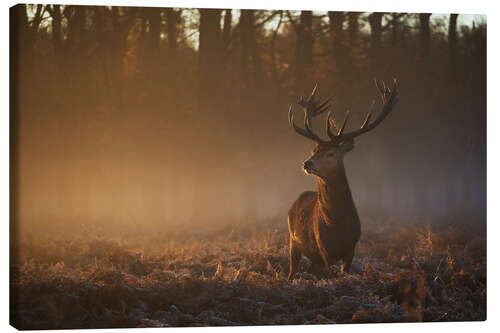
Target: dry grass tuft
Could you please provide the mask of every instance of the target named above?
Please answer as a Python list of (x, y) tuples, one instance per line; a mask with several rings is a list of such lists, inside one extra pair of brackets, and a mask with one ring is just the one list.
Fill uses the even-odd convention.
[[(40, 235), (24, 238), (17, 244), (18, 260), (11, 267), (11, 324), (21, 329), (193, 326), (261, 325), (428, 321), (486, 320), (486, 248), (485, 239), (450, 229), (435, 229), (428, 227), (375, 226), (365, 227), (351, 273), (343, 273), (336, 267), (331, 267), (332, 277), (316, 276), (302, 271), (294, 281), (287, 281), (288, 265), (288, 238), (286, 229), (259, 226), (194, 234), (183, 234), (136, 233), (97, 237)], [(305, 258), (300, 265), (305, 269), (310, 264)]]

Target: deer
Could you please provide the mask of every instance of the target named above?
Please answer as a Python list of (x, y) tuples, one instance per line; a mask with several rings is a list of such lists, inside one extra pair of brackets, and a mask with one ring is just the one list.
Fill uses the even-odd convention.
[(341, 261), (341, 272), (349, 272), (354, 256), (355, 248), (361, 234), (361, 224), (346, 175), (343, 159), (345, 154), (353, 150), (355, 138), (374, 129), (387, 117), (399, 100), (397, 82), (395, 78), (392, 89), (386, 86), (384, 82), (375, 79), (375, 84), (380, 94), (382, 102), (382, 111), (372, 120), (375, 108), (374, 99), (360, 128), (347, 133), (345, 129), (349, 116), (349, 110), (345, 114), (343, 122), (339, 127), (330, 110), (326, 118), (326, 132), (329, 140), (324, 140), (312, 130), (311, 119), (327, 111), (330, 107), (331, 97), (322, 102), (318, 97), (316, 84), (311, 94), (307, 99), (300, 97), (297, 103), (304, 109), (304, 127), (299, 127), (295, 123), (291, 104), (288, 113), (290, 126), (298, 134), (315, 142), (315, 146), (310, 157), (303, 163), (302, 168), (305, 173), (316, 178), (318, 187), (318, 191), (305, 191), (295, 201), (288, 212), (289, 248), (289, 261), (290, 267), (288, 279), (293, 279), (298, 270), (298, 266), (302, 255), (311, 260), (310, 272), (319, 273), (329, 270), (331, 266)]

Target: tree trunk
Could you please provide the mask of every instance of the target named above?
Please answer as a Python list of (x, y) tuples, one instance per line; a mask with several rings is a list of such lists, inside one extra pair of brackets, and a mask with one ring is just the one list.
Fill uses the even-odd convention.
[(72, 53), (76, 53), (77, 46), (81, 46), (81, 35), (85, 20), (85, 7), (81, 6), (70, 6), (65, 8), (64, 13), (66, 17), (67, 21), (67, 31), (68, 29), (67, 37), (67, 41), (69, 48)]
[(51, 5), (50, 13), (52, 18), (52, 39), (54, 51), (54, 54), (56, 58), (57, 63), (59, 66), (61, 65), (60, 60), (62, 60), (64, 56), (62, 53), (62, 32), (61, 34), (62, 14), (60, 5)]
[(199, 106), (213, 106), (217, 107), (220, 103), (220, 99), (221, 85), (222, 81), (220, 75), (223, 65), (221, 61), (221, 52), (222, 46), (220, 21), (221, 19), (221, 10), (217, 9), (199, 9), (200, 14), (199, 37), (199, 87), (198, 91), (199, 101)]
[(232, 11), (231, 9), (227, 9), (223, 12), (225, 12), (224, 16), (223, 35), (224, 48), (226, 52), (229, 50), (230, 39), (231, 35), (232, 17)]
[(160, 41), (160, 31), (161, 25), (160, 8), (149, 7), (151, 8), (145, 8), (145, 15), (149, 23), (149, 39), (151, 48), (156, 51), (159, 49)]
[(336, 72), (340, 72), (343, 68), (345, 56), (342, 43), (342, 37), (344, 16), (344, 12), (328, 12), (331, 34), (332, 44), (333, 50), (332, 54)]
[(141, 43), (142, 51), (142, 65), (144, 73), (148, 75), (148, 87), (146, 88), (149, 92), (151, 102), (155, 104), (163, 97), (164, 85), (156, 84), (162, 80), (165, 74), (164, 68), (161, 64), (162, 60), (160, 54), (161, 26), (161, 8), (148, 7), (150, 8), (144, 8), (144, 22), (148, 24), (149, 29), (145, 35), (145, 42)]
[(253, 10), (241, 10), (240, 21), (239, 25), (240, 37), (240, 77), (240, 97), (244, 105), (247, 98), (247, 91), (249, 87), (250, 83), (249, 72), (249, 57), (251, 45), (250, 36), (252, 32), (253, 20)]
[(192, 171), (196, 186), (194, 189), (192, 218), (195, 223), (203, 223), (207, 218), (207, 214), (210, 208), (206, 201), (211, 198), (208, 187), (214, 176), (201, 171), (212, 168), (216, 162), (215, 159), (216, 154), (212, 154), (205, 148), (208, 146), (216, 146), (220, 139), (219, 132), (215, 133), (217, 117), (211, 116), (216, 112), (223, 109), (224, 98), (223, 89), (223, 75), (221, 75), (225, 66), (223, 62), (223, 51), (221, 24), (221, 9), (199, 9), (200, 14), (199, 37), (199, 50), (198, 54), (199, 66), (198, 93), (198, 118), (199, 126), (193, 126), (193, 130), (197, 131), (199, 135), (199, 140), (203, 142), (195, 151), (192, 163), (198, 167)]
[(391, 39), (392, 45), (396, 45), (397, 41), (398, 41), (399, 23), (398, 21), (399, 15), (398, 13), (392, 13), (391, 16)]
[(114, 30), (109, 39), (109, 43), (112, 45), (111, 50), (111, 76), (111, 83), (112, 81), (114, 100), (117, 100), (118, 107), (122, 108), (125, 101), (126, 93), (125, 94), (126, 87), (124, 77), (124, 59), (127, 47), (127, 40), (131, 27), (135, 24), (137, 8), (131, 7), (126, 11), (119, 7), (113, 6), (111, 9), (111, 17), (113, 29)]
[(349, 13), (348, 14), (348, 39), (351, 46), (355, 45), (358, 39), (359, 29), (359, 23), (358, 21), (360, 13), (355, 12), (351, 12)]
[[(420, 62), (419, 67), (418, 85), (424, 92), (428, 90), (429, 73), (430, 39), (430, 18), (431, 14), (423, 13), (419, 15)], [(429, 210), (428, 195), (427, 195), (429, 183), (428, 179), (431, 179), (432, 173), (430, 169), (425, 167), (417, 168), (415, 176), (416, 181), (415, 186), (416, 204), (416, 208), (419, 212), (418, 215), (421, 218), (425, 218), (429, 217)], [(432, 105), (432, 101), (430, 101), (430, 96), (423, 102), (423, 106)]]
[(347, 41), (348, 45), (347, 49), (347, 60), (344, 64), (345, 71), (349, 74), (349, 77), (353, 78), (357, 76), (356, 66), (355, 65), (355, 50), (357, 49), (357, 45), (359, 36), (359, 23), (358, 21), (360, 13), (350, 12), (348, 15), (348, 28), (347, 32), (348, 34)]
[(312, 11), (301, 11), (301, 20), (302, 30), (301, 28), (302, 36), (302, 64), (306, 67), (311, 67), (313, 63), (313, 46), (314, 42), (312, 28), (312, 19), (313, 21)]
[(167, 28), (167, 42), (169, 54), (169, 59), (175, 59), (177, 52), (177, 38), (178, 34), (177, 25), (180, 15), (180, 11), (176, 11), (172, 8), (166, 8)]
[(381, 32), (382, 28), (381, 25), (383, 14), (378, 12), (374, 12), (369, 16), (369, 20), (371, 31), (370, 57), (371, 69), (372, 73), (372, 77), (376, 77), (378, 73), (375, 72), (378, 64), (379, 64), (379, 57), (381, 45)]
[(450, 69), (452, 74), (454, 74), (456, 69), (457, 42), (457, 22), (458, 14), (451, 14), (450, 17), (448, 31), (448, 43), (449, 49)]
[(425, 13), (421, 13), (419, 15), (420, 31), (419, 29), (420, 38), (421, 60), (424, 64), (426, 62), (430, 54), (430, 24), (429, 26), (431, 14)]
[(240, 39), (241, 49), (240, 60), (241, 82), (241, 94), (243, 105), (250, 99), (253, 100), (257, 89), (261, 82), (261, 62), (257, 45), (257, 33), (255, 27), (255, 10), (241, 10), (240, 25)]
[(296, 82), (297, 92), (304, 95), (311, 85), (307, 78), (307, 74), (309, 73), (313, 63), (313, 50), (314, 40), (312, 32), (312, 11), (301, 11), (300, 22), (297, 28), (296, 57)]

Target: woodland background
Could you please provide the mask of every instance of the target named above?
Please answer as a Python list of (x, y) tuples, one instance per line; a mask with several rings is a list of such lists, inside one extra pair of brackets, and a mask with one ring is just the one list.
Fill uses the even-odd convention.
[[(426, 321), (486, 321), (486, 18), (478, 15), (461, 25), (461, 14), (324, 12), (271, 10), (156, 8), (58, 5), (18, 5), (10, 9), (11, 124), (10, 324), (19, 329), (321, 324)], [(339, 121), (351, 109), (349, 129), (359, 126), (373, 99), (379, 100), (373, 78), (399, 81), (400, 102), (379, 128), (355, 140), (355, 149), (344, 158), (347, 174), (361, 219), (362, 230), (351, 272), (342, 272), (333, 264), (325, 276), (307, 273), (311, 261), (302, 257), (297, 280), (287, 281), (289, 245), (286, 211), (302, 191), (315, 188), (315, 181), (299, 169), (314, 145), (289, 128), (288, 107), (292, 103), (298, 120), (301, 112), (295, 102), (318, 82), (320, 96), (334, 96), (332, 111)], [(314, 121), (315, 130), (324, 129), (324, 118)]]
[[(354, 196), (362, 217), (367, 216), (451, 224), (484, 234), (486, 226), (486, 20), (458, 26), (458, 14), (442, 15), (404, 13), (318, 12), (307, 11), (159, 8), (56, 5), (19, 5), (11, 9), (11, 135), (12, 205), (17, 231), (60, 224), (72, 228), (93, 223), (111, 226), (172, 227), (181, 224), (209, 226), (225, 223), (244, 223), (277, 218), (284, 224), (287, 209), (302, 190), (314, 188), (314, 181), (300, 172), (300, 164), (313, 146), (288, 127), (287, 110), (291, 103), (299, 120), (298, 95), (307, 95), (317, 82), (321, 96), (334, 96), (333, 111), (337, 119), (342, 119), (347, 108), (351, 110), (350, 128), (359, 125), (373, 98), (380, 107), (373, 77), (390, 81), (397, 77), (400, 87), (400, 103), (388, 119), (375, 131), (356, 140), (354, 151), (346, 157), (346, 168)], [(323, 129), (323, 118), (314, 125)]]

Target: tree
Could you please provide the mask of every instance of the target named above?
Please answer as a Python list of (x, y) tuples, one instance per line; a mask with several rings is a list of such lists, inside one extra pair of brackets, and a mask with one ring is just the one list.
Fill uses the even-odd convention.
[(343, 69), (345, 58), (345, 51), (343, 45), (343, 30), (344, 12), (328, 12), (330, 28), (330, 37), (332, 41), (332, 47), (333, 51), (332, 54), (333, 60), (335, 64), (335, 68), (337, 72), (341, 71)]
[(300, 20), (300, 27), (299, 32), (301, 35), (299, 39), (301, 41), (300, 45), (301, 47), (299, 50), (299, 63), (304, 69), (308, 69), (312, 66), (313, 62), (313, 49), (314, 41), (312, 28), (313, 18), (312, 11), (301, 11)]
[(426, 62), (430, 54), (430, 38), (431, 34), (430, 29), (430, 23), (429, 25), (431, 14), (429, 13), (420, 13), (419, 16), (419, 22), (420, 26), (419, 30), (420, 42), (421, 58), (421, 62)]
[(383, 14), (379, 12), (375, 12), (369, 15), (369, 21), (371, 30), (370, 57), (371, 66), (372, 72), (372, 76), (376, 76), (375, 69), (379, 61), (379, 55), (381, 47), (381, 35), (382, 29), (381, 25)]
[[(259, 51), (257, 44), (257, 35), (255, 23), (255, 10), (241, 10), (240, 23), (239, 22), (240, 40), (240, 46), (241, 50), (240, 57), (241, 91), (241, 95), (242, 101), (247, 101), (247, 98), (250, 97), (259, 83), (261, 75), (261, 63)], [(249, 77), (251, 72), (254, 74), (252, 79)]]
[(149, 28), (148, 31), (150, 48), (155, 52), (159, 52), (158, 51), (160, 45), (161, 19), (160, 13), (161, 15), (160, 9), (152, 7), (147, 7), (149, 8), (144, 8), (144, 12), (143, 14), (145, 19), (148, 23)]
[[(428, 66), (430, 53), (430, 37), (431, 33), (430, 26), (430, 18), (431, 14), (425, 13), (421, 13), (419, 16), (419, 39), (420, 55), (419, 78), (419, 85), (425, 91), (429, 77), (430, 66)], [(431, 182), (418, 181), (415, 185), (416, 201), (416, 205), (421, 212), (419, 217), (428, 217), (429, 212), (428, 191)], [(424, 167), (416, 169), (416, 179), (430, 179), (430, 170)], [(426, 99), (425, 103), (430, 103), (430, 98)], [(423, 114), (419, 117), (423, 120)], [(429, 136), (424, 135), (429, 140)]]
[(170, 59), (174, 60), (177, 54), (177, 44), (178, 30), (177, 25), (181, 16), (182, 10), (175, 10), (172, 8), (166, 8), (167, 30), (167, 42), (169, 54)]
[(199, 65), (199, 87), (198, 91), (199, 101), (199, 105), (217, 106), (220, 102), (220, 90), (222, 81), (220, 75), (222, 71), (223, 67), (221, 60), (222, 40), (220, 23), (222, 10), (216, 9), (199, 9), (200, 14), (199, 33), (199, 49), (198, 53)]
[(124, 92), (125, 88), (124, 83), (124, 60), (127, 50), (127, 40), (130, 32), (136, 21), (138, 10), (136, 7), (120, 7), (114, 6), (104, 12), (106, 16), (110, 16), (111, 28), (109, 33), (105, 34), (104, 41), (109, 47), (105, 46), (108, 51), (109, 55), (108, 61), (104, 64), (105, 68), (105, 72), (109, 78), (109, 94), (117, 103), (120, 107), (124, 102), (125, 95)]
[(229, 50), (229, 46), (231, 41), (231, 37), (232, 17), (232, 10), (230, 9), (226, 9), (225, 8), (224, 13), (223, 38), (224, 48), (224, 49), (227, 53)]
[[(216, 117), (212, 116), (218, 111), (223, 109), (223, 72), (224, 66), (223, 61), (223, 46), (221, 26), (221, 9), (199, 9), (200, 17), (199, 25), (198, 78), (198, 121), (202, 122), (204, 126), (196, 126), (202, 141), (205, 145), (216, 145), (218, 136), (211, 132), (203, 129), (213, 129), (216, 124)], [(203, 149), (204, 145), (201, 145), (195, 149), (194, 165), (201, 166), (199, 170), (193, 172), (197, 187), (194, 193), (193, 202), (195, 206), (193, 213), (193, 220), (197, 224), (207, 217), (210, 204), (208, 202), (211, 197), (208, 192), (210, 182), (213, 175), (208, 175), (203, 172), (203, 168), (211, 168), (216, 161), (213, 158), (214, 155)]]
[(348, 40), (351, 46), (355, 45), (358, 39), (359, 29), (359, 19), (360, 13), (356, 12), (349, 12), (348, 15)]
[(62, 49), (62, 31), (61, 33), (62, 16), (61, 5), (50, 5), (46, 8), (52, 18), (52, 37), (54, 53), (59, 62), (63, 58)]
[(297, 93), (304, 93), (306, 89), (310, 84), (306, 82), (307, 73), (309, 73), (313, 63), (313, 51), (314, 41), (312, 27), (312, 19), (313, 21), (312, 11), (301, 11), (300, 16), (300, 21), (297, 23), (291, 16), (290, 12), (287, 11), (288, 18), (294, 29), (296, 35), (295, 56), (295, 89)]
[(449, 19), (448, 36), (449, 60), (450, 58), (450, 68), (452, 75), (455, 73), (456, 66), (457, 48), (457, 22), (458, 14), (451, 14)]
[(46, 7), (42, 5), (36, 5), (35, 12), (31, 21), (28, 20), (27, 11), (27, 5), (17, 5), (12, 7), (10, 11), (11, 18), (12, 32), (16, 34), (17, 40), (15, 44), (17, 57), (19, 57), (18, 65), (20, 65), (20, 69), (24, 71), (30, 72), (32, 68), (34, 57), (34, 50), (37, 40), (39, 27)]
[[(310, 93), (313, 83), (319, 81), (321, 97), (334, 96), (332, 108), (336, 120), (341, 121), (346, 108), (354, 111), (348, 126), (360, 125), (362, 114), (374, 94), (373, 87), (368, 85), (368, 75), (388, 80), (394, 75), (400, 81), (404, 106), (392, 116), (387, 128), (356, 144), (358, 153), (350, 155), (353, 163), (352, 173), (367, 174), (358, 187), (366, 186), (367, 204), (377, 207), (389, 202), (406, 214), (420, 212), (439, 204), (461, 213), (461, 206), (469, 206), (470, 202), (459, 202), (462, 195), (477, 203), (478, 182), (483, 181), (485, 146), (486, 25), (458, 26), (458, 13), (446, 17), (447, 38), (443, 40), (441, 30), (433, 29), (441, 23), (428, 14), (328, 12), (328, 17), (315, 16), (311, 11), (287, 11), (243, 10), (238, 17), (236, 10), (185, 9), (192, 15), (182, 15), (181, 9), (95, 6), (21, 5), (13, 8), (15, 22), (11, 23), (16, 32), (11, 59), (21, 90), (12, 100), (21, 103), (23, 131), (14, 139), (35, 156), (20, 162), (25, 168), (48, 170), (55, 157), (78, 155), (70, 170), (63, 170), (54, 190), (62, 207), (66, 204), (64, 188), (75, 187), (79, 197), (66, 203), (84, 202), (83, 211), (101, 212), (91, 194), (100, 191), (116, 198), (129, 184), (133, 193), (139, 182), (143, 183), (144, 196), (159, 195), (140, 205), (154, 213), (163, 201), (161, 194), (167, 187), (172, 207), (182, 205), (183, 199), (175, 195), (191, 183), (197, 221), (209, 217), (218, 185), (232, 177), (240, 179), (248, 212), (255, 212), (257, 189), (255, 173), (264, 180), (264, 162), (264, 149), (278, 149), (275, 159), (297, 161), (288, 151), (295, 149), (288, 145), (289, 129), (286, 125), (286, 106), (301, 94)], [(155, 175), (128, 165), (142, 159), (149, 159), (143, 165), (154, 165)], [(234, 151), (252, 152), (238, 164), (225, 160)], [(120, 186), (110, 187), (116, 181), (109, 177), (100, 185), (99, 169), (105, 168), (104, 178), (121, 173)], [(462, 133), (470, 134), (475, 149), (468, 154)], [(376, 167), (362, 172), (355, 169), (368, 159)], [(417, 197), (416, 211), (407, 212), (407, 204)], [(39, 175), (30, 170), (32, 182), (38, 182)], [(113, 198), (117, 211), (125, 203)], [(134, 69), (126, 76), (128, 60)], [(294, 191), (306, 183), (294, 182)], [(231, 177), (218, 178), (231, 169)], [(399, 188), (386, 192), (391, 183)], [(295, 106), (294, 114), (300, 118), (300, 110)], [(451, 71), (457, 78), (441, 74)], [(119, 167), (108, 167), (110, 159)], [(450, 167), (457, 172), (448, 177)], [(47, 180), (38, 187), (50, 186)], [(44, 206), (43, 200), (32, 205)], [(276, 184), (287, 180), (276, 178)], [(127, 205), (133, 205), (132, 194)], [(152, 185), (156, 177), (163, 179)]]
[(360, 13), (354, 12), (349, 12), (347, 15), (348, 19), (347, 40), (347, 46), (348, 44), (347, 53), (347, 57), (349, 60), (344, 63), (345, 70), (355, 76), (357, 76), (356, 63), (356, 61), (354, 61), (355, 53), (358, 47), (359, 31), (359, 19)]

